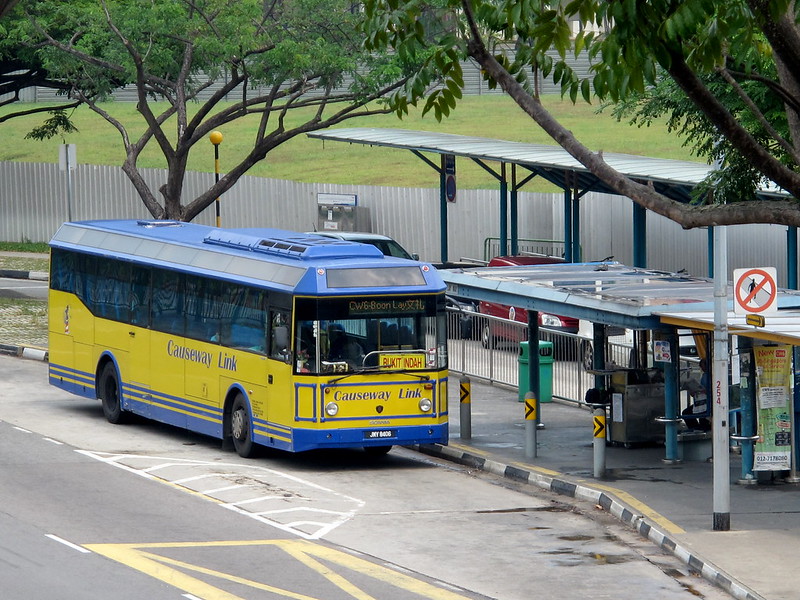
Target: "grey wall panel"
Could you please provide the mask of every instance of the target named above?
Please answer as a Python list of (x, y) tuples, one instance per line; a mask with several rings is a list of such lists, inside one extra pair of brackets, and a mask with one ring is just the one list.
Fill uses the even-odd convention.
[[(245, 176), (220, 201), (222, 227), (274, 227), (300, 231), (313, 231), (317, 222), (317, 194), (322, 193), (357, 194), (359, 205), (368, 208), (371, 231), (390, 235), (425, 261), (440, 261), (439, 188), (411, 188), (313, 184)], [(67, 217), (66, 177), (56, 164), (0, 162), (0, 239), (7, 241), (47, 241)], [(580, 212), (582, 231), (581, 246), (584, 260), (599, 260), (611, 255), (619, 262), (633, 264), (632, 201), (618, 195), (588, 194), (581, 199)], [(79, 165), (74, 173), (73, 219), (151, 218), (133, 186), (119, 167)], [(456, 202), (447, 204), (449, 260), (484, 259), (484, 240), (499, 237), (499, 190), (458, 190)], [(648, 267), (666, 270), (686, 269), (691, 275), (708, 276), (708, 237), (706, 229), (685, 231), (664, 217), (647, 213)], [(729, 269), (758, 266), (777, 266), (780, 286), (787, 285), (785, 244), (787, 228), (780, 226), (750, 225), (728, 227)], [(519, 193), (519, 239), (564, 239), (563, 194)], [(184, 187), (185, 198), (198, 196), (213, 183), (213, 174), (189, 172)], [(156, 191), (165, 178), (165, 170), (145, 169), (142, 176)], [(215, 225), (215, 209), (213, 203), (194, 222)]]

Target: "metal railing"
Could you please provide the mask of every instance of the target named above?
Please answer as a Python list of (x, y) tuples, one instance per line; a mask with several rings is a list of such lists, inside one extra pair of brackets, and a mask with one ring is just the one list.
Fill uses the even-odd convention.
[[(450, 371), (483, 380), (490, 383), (519, 389), (520, 355), (520, 342), (527, 340), (527, 324), (474, 312), (448, 308), (448, 357)], [(552, 396), (558, 399), (583, 405), (586, 390), (595, 386), (595, 379), (587, 370), (591, 362), (591, 342), (576, 334), (566, 333), (540, 328), (540, 340), (553, 343), (552, 381)], [(625, 344), (609, 342), (605, 350), (606, 366), (625, 366), (629, 364), (631, 348)]]

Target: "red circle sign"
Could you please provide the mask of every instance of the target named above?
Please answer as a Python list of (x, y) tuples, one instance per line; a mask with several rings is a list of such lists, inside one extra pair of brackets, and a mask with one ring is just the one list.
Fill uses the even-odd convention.
[(734, 292), (736, 304), (746, 313), (760, 313), (770, 310), (776, 302), (778, 290), (775, 279), (772, 274), (764, 269), (754, 268), (746, 271), (736, 280)]

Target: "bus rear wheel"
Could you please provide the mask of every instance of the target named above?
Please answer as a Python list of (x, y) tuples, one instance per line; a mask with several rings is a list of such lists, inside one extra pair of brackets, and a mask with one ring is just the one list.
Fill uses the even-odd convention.
[(254, 456), (255, 452), (255, 445), (253, 441), (250, 410), (242, 394), (237, 394), (232, 405), (231, 420), (231, 434), (235, 450), (241, 457), (248, 458)]
[(110, 423), (115, 424), (124, 423), (127, 419), (127, 413), (122, 409), (121, 394), (117, 373), (113, 363), (107, 361), (102, 370), (98, 382), (98, 395), (102, 402), (102, 406), (105, 417)]

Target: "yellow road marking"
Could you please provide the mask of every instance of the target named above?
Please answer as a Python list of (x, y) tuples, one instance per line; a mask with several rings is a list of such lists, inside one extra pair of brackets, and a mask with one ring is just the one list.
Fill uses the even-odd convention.
[(668, 532), (674, 534), (686, 533), (682, 528), (634, 497), (630, 494), (622, 490), (608, 486), (597, 484), (592, 481), (590, 487), (596, 488), (613, 494), (636, 511), (647, 517), (659, 525)]
[(324, 577), (355, 600), (376, 600), (372, 596), (320, 561), (334, 564), (430, 600), (467, 600), (464, 596), (432, 585), (405, 574), (340, 551), (304, 540), (251, 540), (245, 541), (191, 542), (138, 544), (89, 544), (84, 547), (98, 554), (119, 562), (204, 600), (245, 600), (191, 575), (187, 571), (213, 577), (225, 581), (269, 592), (283, 598), (294, 600), (320, 600), (315, 597), (283, 589), (157, 554), (152, 552), (159, 549), (264, 546), (270, 546), (278, 548)]

